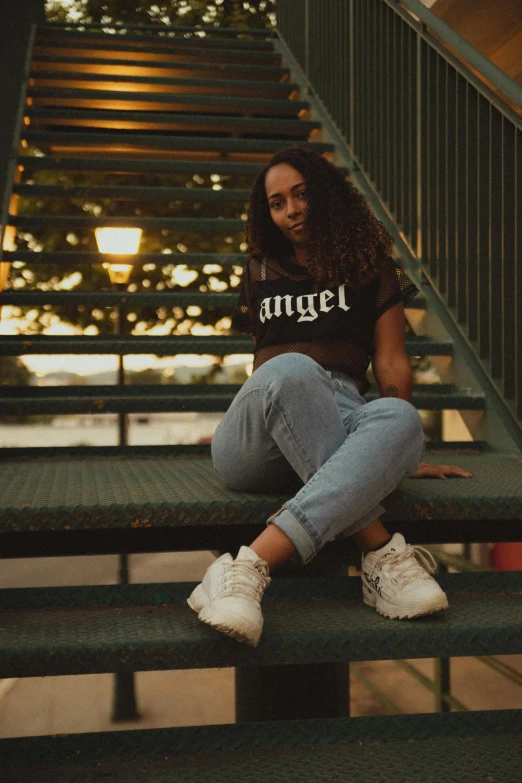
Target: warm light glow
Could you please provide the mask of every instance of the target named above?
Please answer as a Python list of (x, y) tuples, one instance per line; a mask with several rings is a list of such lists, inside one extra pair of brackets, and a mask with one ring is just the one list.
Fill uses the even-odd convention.
[(101, 253), (116, 255), (132, 255), (138, 253), (142, 232), (142, 228), (118, 228), (108, 227), (95, 229), (95, 234), (98, 248)]
[[(142, 233), (142, 228), (119, 228), (108, 227), (94, 229), (98, 248), (101, 253), (117, 256), (127, 256), (136, 254), (138, 252)], [(109, 276), (112, 283), (119, 284), (127, 284), (133, 268), (132, 264), (126, 263), (108, 263), (103, 266), (108, 269)]]

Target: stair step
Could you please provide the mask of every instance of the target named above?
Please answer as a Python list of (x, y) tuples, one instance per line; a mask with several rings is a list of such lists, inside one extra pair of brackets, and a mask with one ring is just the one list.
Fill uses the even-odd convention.
[(197, 187), (171, 187), (104, 185), (39, 185), (15, 184), (12, 191), (26, 198), (54, 197), (65, 198), (79, 198), (125, 200), (171, 200), (204, 202), (213, 201), (233, 201), (243, 203), (249, 200), (251, 189), (223, 188), (219, 190)]
[[(138, 23), (123, 23), (91, 22), (82, 24), (83, 29), (88, 32), (112, 30), (111, 36), (120, 33), (126, 34), (128, 30), (148, 31), (160, 35), (187, 33), (198, 35), (203, 31), (207, 36), (227, 34), (234, 36), (249, 36), (271, 38), (275, 35), (275, 31), (263, 27), (259, 28), (247, 27), (217, 27), (170, 25), (159, 23), (144, 24)], [(43, 25), (38, 26), (38, 32), (53, 34), (67, 32), (71, 30), (78, 33), (75, 23), (48, 21)]]
[(55, 72), (61, 72), (75, 66), (74, 71), (79, 73), (108, 74), (122, 78), (129, 76), (172, 76), (172, 72), (184, 75), (188, 72), (197, 77), (203, 77), (213, 79), (217, 75), (228, 80), (259, 79), (273, 79), (274, 83), (278, 83), (289, 78), (289, 69), (281, 66), (257, 65), (246, 63), (239, 70), (234, 63), (192, 62), (145, 60), (140, 59), (139, 64), (133, 65), (128, 59), (100, 57), (90, 57), (75, 50), (74, 56), (46, 55), (33, 52), (33, 66), (42, 63)]
[(197, 583), (165, 583), (54, 588), (4, 588), (0, 594), (0, 678), (171, 669), (342, 663), (349, 661), (522, 653), (522, 600), (522, 573), (518, 572), (445, 574), (437, 579), (449, 596), (450, 611), (423, 618), (420, 622), (392, 622), (362, 602), (360, 578), (275, 579), (263, 599), (264, 628), (261, 642), (255, 650), (242, 645), (199, 622), (195, 613), (184, 603)]
[(259, 91), (277, 96), (282, 95), (287, 97), (293, 93), (298, 92), (300, 88), (297, 83), (240, 79), (206, 78), (178, 78), (143, 76), (129, 76), (103, 73), (98, 74), (69, 71), (49, 70), (34, 68), (30, 75), (31, 84), (37, 87), (50, 87), (55, 86), (72, 89), (77, 88), (87, 88), (91, 90), (110, 89), (109, 85), (118, 85), (118, 89), (131, 89), (141, 85), (151, 88), (155, 87), (158, 92), (169, 92), (176, 95), (178, 87), (182, 94), (188, 92), (192, 94), (198, 91), (218, 95), (222, 94), (229, 95), (233, 92), (239, 94), (244, 93), (252, 97), (252, 92)]
[[(107, 307), (122, 304), (132, 307), (158, 306), (167, 305), (171, 307), (195, 305), (205, 307), (234, 307), (239, 301), (239, 292), (220, 292), (180, 291), (176, 289), (168, 289), (163, 291), (123, 293), (112, 291), (40, 291), (8, 290), (0, 293), (0, 305), (8, 304), (16, 306), (25, 305), (39, 306), (45, 304), (98, 306)], [(167, 257), (169, 265), (175, 266), (177, 261), (190, 266), (216, 263), (223, 267), (244, 263), (244, 257), (240, 255), (223, 255), (215, 254), (199, 263), (191, 264), (191, 258), (195, 258), (197, 263), (201, 257), (194, 254), (138, 254), (145, 256), (144, 260), (133, 257), (134, 265), (153, 262), (163, 266)], [(99, 263), (101, 257), (96, 253), (32, 253), (28, 250), (26, 253), (14, 252), (4, 259), (22, 260), (33, 263)], [(422, 296), (418, 296), (408, 304), (408, 308), (425, 309), (426, 303)]]
[(64, 31), (52, 31), (40, 28), (35, 39), (35, 45), (45, 45), (56, 42), (62, 42), (85, 48), (99, 44), (107, 44), (115, 49), (122, 47), (139, 50), (144, 47), (154, 46), (159, 50), (175, 46), (190, 49), (203, 49), (214, 50), (227, 49), (273, 51), (273, 37), (268, 29), (265, 40), (253, 40), (249, 38), (200, 36), (170, 35), (163, 34), (149, 35), (142, 32), (135, 34), (127, 32), (120, 36), (100, 30), (96, 31), (88, 29), (81, 31), (68, 30)]
[[(221, 161), (205, 161), (190, 159), (181, 160), (102, 158), (88, 157), (84, 158), (47, 156), (41, 157), (19, 156), (18, 165), (31, 172), (41, 170), (96, 171), (100, 171), (120, 173), (145, 172), (154, 172), (165, 174), (189, 172), (209, 175), (214, 174), (236, 174), (250, 176), (255, 176), (262, 167), (262, 163), (252, 163)], [(340, 166), (339, 170), (346, 174), (350, 172)]]
[[(279, 117), (262, 117), (244, 116), (231, 104), (229, 108), (210, 105), (201, 107), (207, 114), (184, 114), (183, 110), (192, 110), (192, 106), (180, 104), (172, 108), (180, 109), (179, 113), (158, 112), (97, 109), (93, 110), (72, 108), (68, 109), (31, 109), (28, 113), (32, 127), (56, 125), (63, 127), (83, 127), (116, 130), (157, 130), (163, 132), (168, 130), (216, 132), (237, 134), (254, 133), (259, 138), (265, 134), (293, 137), (306, 140), (310, 134), (320, 129), (320, 122), (298, 119), (283, 119)], [(218, 110), (224, 112), (223, 117), (213, 113)], [(256, 110), (248, 110), (248, 114), (256, 114)], [(238, 116), (227, 116), (234, 113)]]
[[(252, 353), (252, 338), (232, 336), (144, 336), (132, 335), (122, 336), (114, 335), (94, 336), (6, 335), (0, 337), (0, 355), (52, 354), (73, 353), (80, 355), (91, 354), (113, 354), (117, 355), (138, 354), (150, 354), (158, 356), (173, 356), (179, 354), (208, 354), (218, 356)], [(449, 341), (439, 341), (428, 336), (406, 335), (406, 351), (409, 356), (434, 355), (453, 356), (453, 343)]]
[(179, 106), (202, 106), (201, 111), (221, 111), (227, 108), (237, 114), (242, 110), (249, 113), (278, 114), (289, 114), (296, 115), (309, 109), (309, 103), (305, 101), (263, 98), (256, 96), (245, 97), (233, 96), (202, 95), (148, 92), (127, 92), (116, 90), (100, 90), (51, 87), (33, 87), (28, 90), (28, 97), (32, 99), (31, 106), (52, 105), (74, 106), (100, 109), (112, 106), (121, 110), (139, 108), (138, 104), (143, 104), (146, 109), (151, 104), (157, 104), (156, 110), (167, 109), (179, 112)]
[(50, 214), (49, 215), (37, 214), (35, 215), (9, 215), (7, 223), (20, 229), (40, 229), (50, 227), (67, 229), (76, 228), (93, 229), (100, 226), (123, 227), (138, 226), (146, 229), (180, 231), (210, 231), (243, 232), (245, 227), (245, 222), (240, 219), (208, 218), (180, 218), (148, 216), (115, 217), (107, 216), (84, 216), (83, 214), (67, 216)]
[(0, 740), (0, 750), (5, 768), (5, 780), (11, 783), (72, 783), (102, 780), (132, 783), (145, 780), (149, 783), (172, 783), (183, 780), (192, 783), (222, 783), (227, 779), (258, 783), (300, 781), (304, 783), (357, 780), (402, 783), (407, 779), (429, 783), (442, 779), (447, 783), (493, 783), (519, 783), (522, 754), (520, 735), (522, 711), (506, 710), (426, 715), (406, 715), (268, 722), (236, 725), (203, 726), (20, 738)]
[[(185, 153), (192, 150), (203, 151), (213, 151), (221, 157), (227, 153), (245, 155), (258, 154), (269, 155), (293, 145), (288, 139), (239, 139), (223, 138), (144, 135), (132, 133), (69, 132), (25, 131), (22, 136), (29, 144), (37, 146), (42, 144), (51, 148), (71, 147), (76, 151), (83, 146), (92, 148), (98, 145), (100, 151), (110, 152), (114, 146), (121, 153), (148, 151), (160, 149)], [(313, 142), (299, 141), (299, 146), (314, 150), (319, 153), (334, 152), (335, 148), (333, 144), (322, 142)]]
[[(25, 460), (2, 459), (0, 477), (0, 557), (62, 554), (116, 553), (127, 551), (173, 551), (229, 548), (252, 539), (263, 529), (270, 514), (281, 507), (291, 495), (256, 495), (229, 490), (220, 481), (209, 458), (204, 456), (103, 456), (30, 458), (30, 449)], [(521, 539), (522, 501), (522, 465), (518, 454), (483, 453), (470, 449), (457, 454), (443, 451), (429, 455), (431, 465), (456, 464), (473, 474), (472, 479), (406, 479), (383, 503), (386, 509), (383, 521), (391, 531), (399, 529), (411, 543), (428, 543), (516, 541)], [(331, 546), (350, 549), (350, 542), (343, 540)]]
[[(246, 254), (196, 253), (174, 253), (170, 254), (141, 252), (133, 256), (133, 264), (137, 266), (148, 263), (155, 263), (161, 265), (175, 265), (182, 264), (192, 267), (203, 266), (209, 264), (218, 264), (224, 267), (243, 266), (247, 258)], [(13, 261), (18, 260), (30, 263), (49, 263), (100, 264), (100, 254), (96, 251), (89, 252), (69, 251), (44, 251), (40, 252), (15, 250), (17, 251), (4, 251), (2, 257), (4, 261)], [(4, 297), (21, 296), (39, 296), (59, 294), (61, 292), (44, 292), (4, 291), (0, 296)], [(81, 293), (81, 298), (100, 295), (104, 297), (108, 292), (85, 292)], [(164, 295), (155, 291), (152, 295)], [(78, 295), (74, 292), (68, 292), (74, 296)], [(125, 297), (134, 295), (125, 293)], [(2, 302), (8, 303), (7, 299)]]
[[(0, 447), (0, 460), (19, 459), (23, 460), (44, 457), (80, 456), (85, 457), (102, 456), (106, 457), (123, 456), (170, 456), (210, 456), (210, 443), (153, 445), (149, 446), (139, 445), (111, 446), (70, 446), (56, 447), (52, 446), (36, 447)], [(445, 453), (447, 461), (453, 459), (457, 452), (467, 455), (473, 455), (490, 451), (488, 444), (484, 441), (428, 441), (426, 445), (426, 455)]]
[[(186, 411), (211, 412), (223, 412), (227, 410), (241, 387), (237, 385), (220, 384), (212, 385), (183, 384), (149, 385), (132, 384), (125, 386), (113, 386), (109, 385), (41, 387), (25, 386), (0, 386), (0, 402), (3, 415), (11, 415), (103, 413), (181, 412)], [(420, 388), (420, 384), (413, 389), (412, 402), (417, 409), (432, 410), (485, 410), (485, 399), (483, 394), (453, 388)], [(368, 402), (380, 397), (376, 391), (364, 396)]]
[[(110, 42), (86, 42), (81, 46), (81, 50), (85, 57), (104, 57), (109, 63), (114, 58), (123, 59), (127, 55), (127, 63), (138, 64), (152, 55), (157, 62), (167, 61), (172, 64), (178, 60), (185, 62), (197, 61), (206, 62), (211, 55), (215, 57), (217, 68), (222, 63), (234, 63), (241, 67), (253, 64), (263, 65), (280, 66), (281, 56), (273, 51), (259, 50), (253, 47), (245, 48), (219, 45), (211, 47), (194, 44), (186, 45), (179, 40), (169, 44), (139, 46), (133, 43), (126, 44), (123, 39), (114, 40), (113, 35)], [(47, 39), (39, 39), (35, 44), (33, 51), (35, 55), (46, 54), (66, 54), (72, 56), (78, 56), (79, 41), (62, 41)]]

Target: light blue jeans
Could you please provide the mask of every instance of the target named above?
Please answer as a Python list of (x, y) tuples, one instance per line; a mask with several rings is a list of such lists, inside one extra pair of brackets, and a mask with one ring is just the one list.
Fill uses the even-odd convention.
[(243, 386), (218, 426), (212, 440), (212, 457), (216, 473), (229, 488), (256, 493), (296, 493), (271, 519), (292, 541), (302, 561), (308, 563), (326, 543), (336, 537), (354, 534), (385, 512), (381, 502), (403, 479), (416, 470), (424, 456), (425, 442), (420, 416), (411, 403), (395, 398), (382, 398), (366, 403), (353, 380), (344, 374), (325, 370), (311, 358), (299, 353), (287, 353), (269, 360), (256, 370)]

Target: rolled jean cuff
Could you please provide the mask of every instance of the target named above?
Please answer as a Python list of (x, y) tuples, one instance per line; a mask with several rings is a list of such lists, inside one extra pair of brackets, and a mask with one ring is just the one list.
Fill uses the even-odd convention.
[(304, 564), (308, 563), (317, 553), (321, 548), (320, 538), (317, 532), (315, 540), (312, 533), (308, 529), (308, 525), (301, 522), (288, 508), (284, 507), (281, 511), (272, 517), (270, 521), (281, 529), (293, 543), (299, 556)]
[(346, 530), (335, 536), (330, 540), (333, 541), (349, 537), (359, 532), (369, 525), (373, 521), (386, 513), (386, 509), (381, 505), (379, 504), (374, 507), (365, 515), (349, 526)]

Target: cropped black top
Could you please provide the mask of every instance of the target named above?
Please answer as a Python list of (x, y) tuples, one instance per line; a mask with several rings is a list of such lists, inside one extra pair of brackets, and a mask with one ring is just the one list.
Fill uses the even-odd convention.
[(345, 284), (313, 292), (313, 283), (305, 267), (293, 263), (270, 260), (256, 261), (250, 258), (245, 266), (241, 287), (240, 302), (233, 315), (232, 324), (234, 329), (249, 333), (255, 338), (254, 359), (254, 371), (267, 360), (282, 353), (297, 352), (308, 355), (326, 369), (343, 372), (354, 379), (363, 395), (370, 387), (366, 373), (374, 348), (374, 327), (377, 320), (386, 310), (401, 301), (405, 304), (418, 293), (417, 287), (390, 257), (384, 260), (379, 274), (372, 282), (356, 293)]

